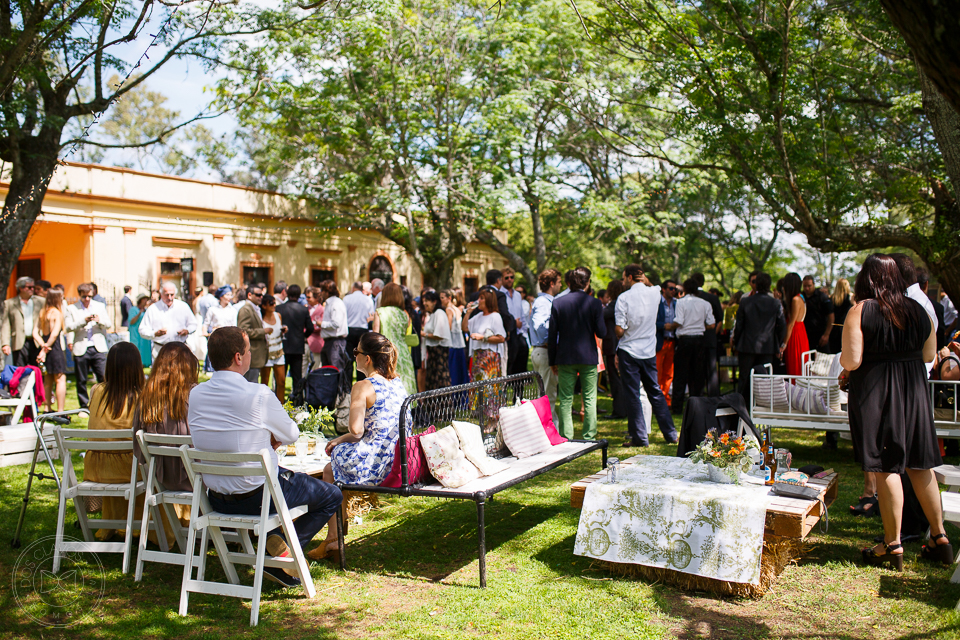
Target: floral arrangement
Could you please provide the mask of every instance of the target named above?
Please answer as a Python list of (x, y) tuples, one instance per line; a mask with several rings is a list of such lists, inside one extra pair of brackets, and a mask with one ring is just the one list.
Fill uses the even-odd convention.
[(730, 433), (723, 433), (718, 436), (715, 430), (710, 430), (703, 441), (694, 450), (688, 454), (691, 460), (695, 462), (711, 465), (721, 469), (739, 470), (747, 473), (753, 465), (753, 459), (749, 451), (753, 449), (759, 452), (760, 447), (755, 437), (751, 435), (744, 437), (732, 437)]
[(307, 438), (316, 440), (322, 438), (324, 428), (333, 424), (334, 420), (334, 413), (326, 408), (315, 409), (309, 405), (297, 406), (288, 401), (284, 407), (290, 417), (297, 425), (302, 436)]

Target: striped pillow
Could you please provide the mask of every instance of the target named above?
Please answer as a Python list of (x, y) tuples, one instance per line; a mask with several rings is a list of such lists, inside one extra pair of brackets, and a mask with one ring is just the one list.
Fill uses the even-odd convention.
[(499, 409), (500, 427), (504, 441), (511, 453), (519, 459), (531, 456), (550, 449), (551, 445), (546, 435), (538, 414), (531, 402), (512, 407), (503, 407)]

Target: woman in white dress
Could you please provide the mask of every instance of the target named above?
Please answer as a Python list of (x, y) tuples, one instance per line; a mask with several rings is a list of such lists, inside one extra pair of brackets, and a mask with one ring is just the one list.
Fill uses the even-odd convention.
[[(218, 289), (214, 295), (218, 299), (219, 305), (210, 307), (207, 311), (206, 316), (203, 320), (202, 325), (202, 331), (204, 338), (208, 338), (217, 328), (231, 326), (236, 326), (237, 320), (237, 312), (238, 308), (232, 305), (232, 288), (227, 285)], [(205, 358), (204, 372), (212, 372), (212, 367), (209, 362), (209, 358)]]
[(268, 358), (266, 363), (260, 370), (261, 383), (269, 387), (271, 370), (274, 374), (276, 383), (275, 394), (282, 405), (285, 401), (285, 362), (282, 341), (282, 337), (288, 328), (282, 324), (280, 316), (276, 311), (276, 297), (266, 293), (261, 300), (262, 320), (264, 329), (273, 328), (267, 335)]

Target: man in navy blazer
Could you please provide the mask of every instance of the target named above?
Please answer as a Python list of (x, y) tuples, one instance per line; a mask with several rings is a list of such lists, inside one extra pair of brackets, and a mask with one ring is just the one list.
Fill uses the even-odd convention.
[(580, 379), (584, 408), (582, 438), (595, 440), (597, 433), (597, 415), (596, 411), (598, 366), (598, 350), (596, 339), (605, 337), (606, 329), (600, 301), (584, 292), (590, 281), (591, 271), (585, 267), (579, 267), (568, 273), (566, 282), (570, 290), (568, 294), (556, 297), (553, 302), (547, 345), (550, 365), (558, 376), (557, 408), (560, 434), (569, 439), (573, 438), (574, 432), (571, 411), (577, 375)]

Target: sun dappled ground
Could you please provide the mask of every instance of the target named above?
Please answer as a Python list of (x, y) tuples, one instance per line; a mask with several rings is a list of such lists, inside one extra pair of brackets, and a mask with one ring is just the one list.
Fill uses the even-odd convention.
[[(855, 519), (845, 512), (860, 493), (860, 475), (852, 461), (849, 441), (841, 441), (839, 452), (822, 451), (819, 433), (777, 430), (777, 445), (792, 449), (797, 467), (812, 461), (841, 471), (840, 495), (830, 510), (830, 532), (811, 535), (811, 550), (799, 563), (789, 566), (762, 600), (723, 599), (630, 578), (614, 578), (592, 561), (572, 554), (579, 512), (569, 506), (569, 484), (599, 468), (599, 454), (593, 454), (496, 496), (487, 508), (488, 589), (478, 589), (475, 504), (426, 498), (381, 498), (381, 506), (350, 527), (347, 574), (325, 561), (311, 567), (319, 595), (308, 601), (299, 589), (281, 590), (266, 582), (258, 629), (248, 628), (249, 602), (192, 594), (189, 617), (177, 617), (181, 571), (174, 567), (147, 565), (142, 583), (120, 573), (120, 556), (100, 554), (105, 572), (103, 597), (93, 616), (65, 631), (41, 626), (20, 607), (12, 591), (11, 574), (21, 551), (9, 548), (25, 484), (26, 466), (0, 469), (0, 530), (6, 533), (0, 553), (0, 638), (161, 638), (221, 638), (234, 636), (272, 638), (428, 638), (477, 637), (581, 639), (607, 637), (654, 638), (960, 638), (960, 615), (952, 611), (960, 596), (960, 585), (949, 585), (951, 570), (918, 561), (919, 543), (908, 544), (904, 574), (858, 565), (859, 549), (881, 530), (879, 519)], [(22, 538), (25, 546), (55, 531), (56, 501), (50, 481), (36, 484)], [(601, 435), (612, 442), (611, 455), (629, 456), (638, 451), (620, 449), (625, 422), (600, 421)], [(674, 452), (656, 434), (649, 455), (670, 455)], [(212, 556), (207, 571), (221, 575)], [(91, 566), (84, 556), (78, 556), (79, 566)], [(42, 604), (26, 602), (32, 614)], [(955, 543), (960, 542), (960, 531), (951, 528)], [(601, 398), (600, 406), (609, 410), (609, 399)]]

